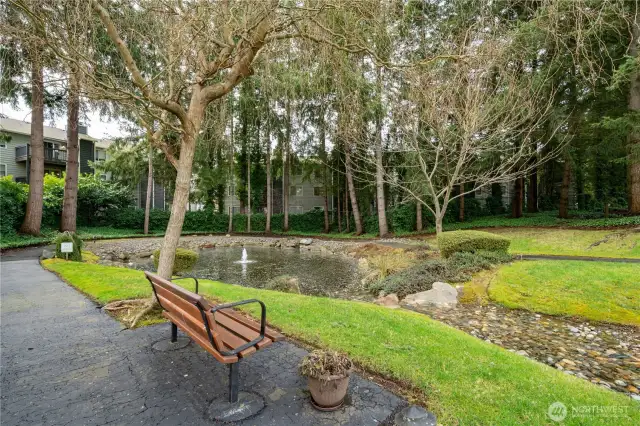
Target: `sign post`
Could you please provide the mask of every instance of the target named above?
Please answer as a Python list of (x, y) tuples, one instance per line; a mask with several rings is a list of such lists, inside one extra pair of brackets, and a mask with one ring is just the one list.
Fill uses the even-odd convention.
[(66, 260), (68, 261), (68, 255), (73, 252), (73, 243), (71, 242), (62, 242), (60, 245), (60, 251), (63, 253), (65, 253)]

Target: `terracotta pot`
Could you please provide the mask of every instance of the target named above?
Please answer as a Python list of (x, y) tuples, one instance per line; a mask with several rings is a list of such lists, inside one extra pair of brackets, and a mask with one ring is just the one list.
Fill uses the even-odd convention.
[(320, 380), (316, 378), (308, 377), (308, 384), (314, 402), (317, 408), (326, 410), (339, 409), (342, 404), (347, 392), (349, 381), (349, 375), (344, 376), (330, 376), (328, 380)]

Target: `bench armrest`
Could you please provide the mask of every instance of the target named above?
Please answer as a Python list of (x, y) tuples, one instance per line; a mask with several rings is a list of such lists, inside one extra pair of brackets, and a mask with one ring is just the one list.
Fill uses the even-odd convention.
[(198, 294), (199, 288), (199, 282), (197, 278), (196, 277), (186, 276), (188, 277), (184, 277), (172, 278), (171, 280), (172, 282), (178, 280), (189, 279), (193, 279), (195, 282), (195, 294)]
[(261, 312), (260, 335), (255, 339), (230, 351), (226, 351), (218, 350), (223, 355), (228, 356), (235, 355), (241, 352), (246, 349), (255, 345), (264, 339), (266, 324), (266, 307), (262, 301), (255, 299), (250, 299), (242, 301), (227, 304), (217, 305), (210, 310), (215, 319), (215, 313), (223, 309), (230, 308), (237, 306), (253, 303), (259, 303), (261, 307)]

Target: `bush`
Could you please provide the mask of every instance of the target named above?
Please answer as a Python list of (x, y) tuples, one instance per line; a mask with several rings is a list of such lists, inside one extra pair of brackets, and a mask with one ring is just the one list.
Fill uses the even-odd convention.
[[(66, 231), (61, 233), (55, 238), (54, 242), (56, 246), (56, 258), (67, 259), (73, 261), (82, 261), (82, 248), (83, 242), (76, 234), (71, 232)], [(61, 243), (68, 242), (73, 243), (73, 252), (69, 253), (63, 253), (61, 250)]]
[[(193, 268), (199, 257), (198, 253), (194, 251), (182, 248), (177, 248), (176, 251), (172, 274), (178, 274), (176, 273), (187, 271)], [(160, 249), (158, 249), (153, 252), (153, 257), (154, 265), (157, 271), (159, 261), (160, 253)]]
[(301, 294), (298, 278), (293, 276), (287, 275), (281, 275), (276, 277), (275, 277), (268, 281), (265, 286), (265, 289), (282, 292), (289, 293), (294, 293)]
[(426, 261), (380, 280), (369, 285), (369, 290), (372, 294), (376, 295), (381, 292), (387, 294), (396, 293), (400, 299), (410, 294), (428, 290), (431, 289), (433, 283), (439, 281), (450, 281), (455, 277), (450, 276), (450, 272), (447, 268), (447, 262), (437, 259)]
[(480, 250), (475, 253), (463, 252), (455, 253), (446, 260), (438, 259), (425, 261), (386, 278), (370, 284), (368, 290), (375, 295), (381, 292), (387, 294), (396, 293), (400, 299), (410, 294), (430, 290), (434, 282), (461, 282), (468, 281), (473, 273), (490, 268), (495, 265), (511, 261), (512, 257), (505, 253)]
[(4, 237), (14, 234), (21, 224), (23, 220), (25, 212), (25, 206), (28, 196), (28, 185), (14, 182), (10, 176), (0, 178), (0, 234)]
[(480, 231), (454, 231), (442, 233), (438, 236), (438, 243), (442, 257), (447, 258), (457, 252), (475, 252), (479, 250), (493, 251), (506, 253), (509, 247), (510, 243), (509, 239), (498, 235)]

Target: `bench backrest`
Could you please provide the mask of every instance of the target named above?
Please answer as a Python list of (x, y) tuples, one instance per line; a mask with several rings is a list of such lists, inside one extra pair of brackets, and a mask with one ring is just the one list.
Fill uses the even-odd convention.
[(211, 306), (203, 297), (179, 286), (155, 274), (145, 271), (145, 275), (152, 285), (159, 302), (162, 308), (176, 317), (182, 322), (181, 327), (186, 327), (188, 332), (195, 335), (205, 342), (209, 342), (209, 337), (203, 319), (201, 310), (198, 307), (198, 303), (204, 312), (214, 340), (214, 349), (218, 349), (216, 328), (216, 324), (210, 312)]

